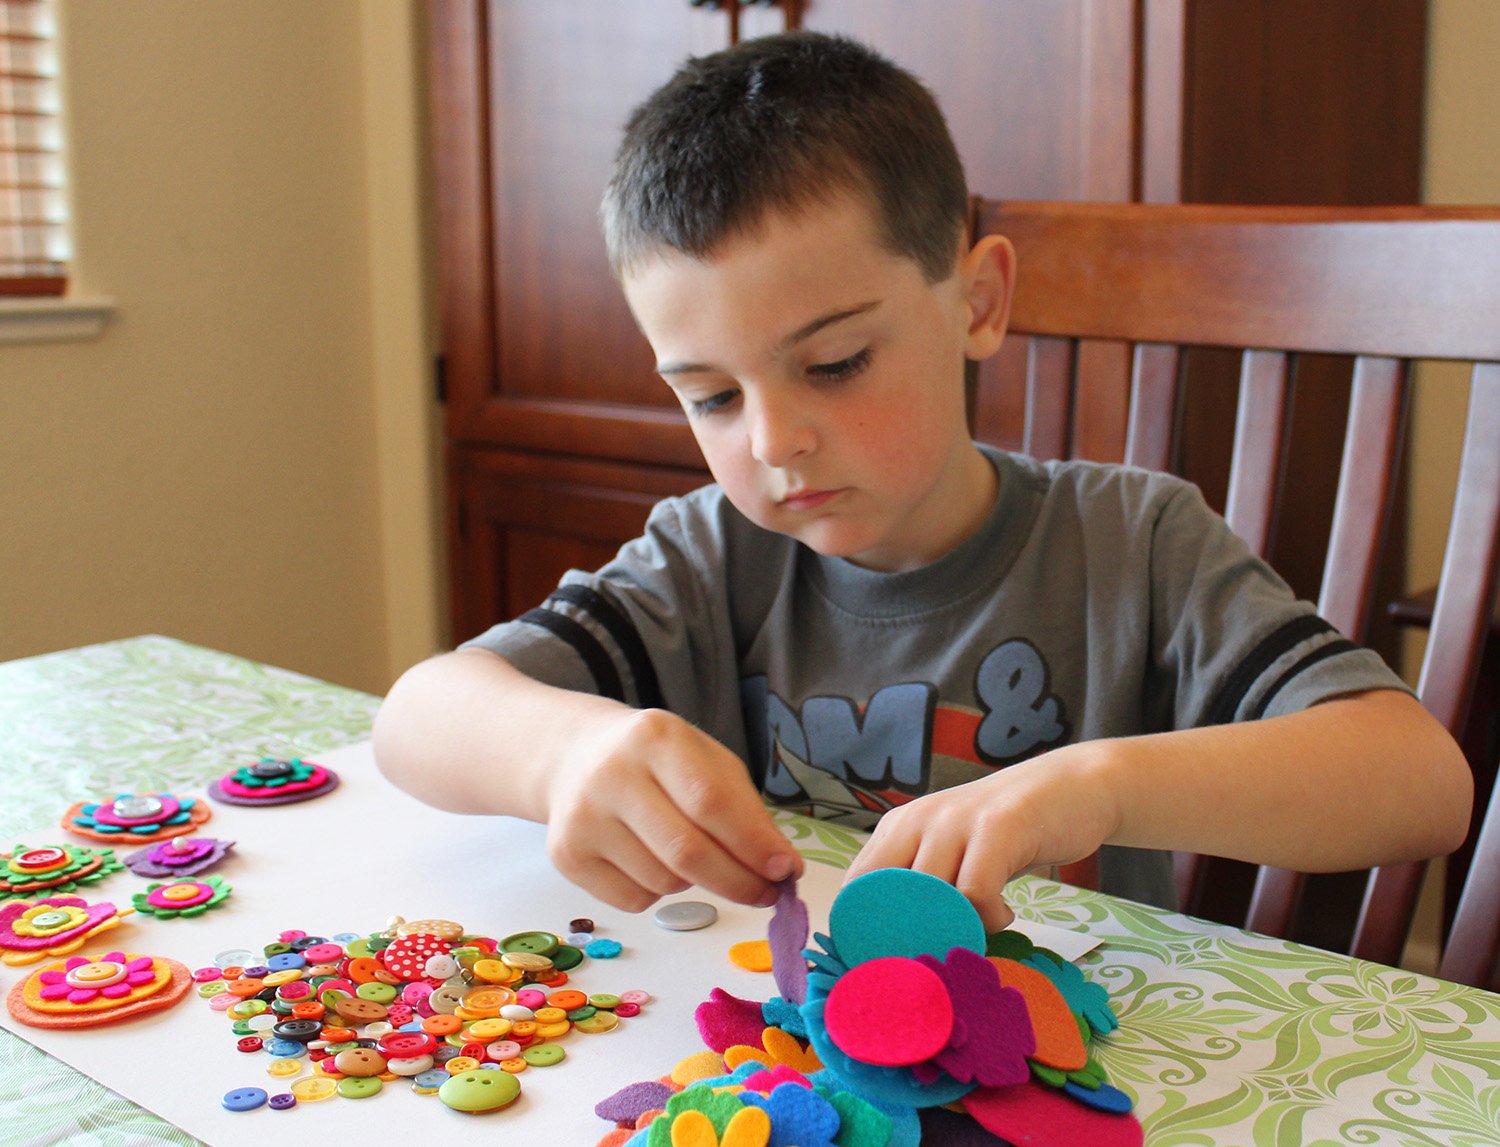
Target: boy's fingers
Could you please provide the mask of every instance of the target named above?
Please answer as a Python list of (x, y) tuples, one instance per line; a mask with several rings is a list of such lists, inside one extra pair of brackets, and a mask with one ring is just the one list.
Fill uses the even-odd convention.
[(687, 818), (667, 793), (653, 787), (627, 796), (623, 794), (618, 812), (627, 827), (664, 868), (682, 879), (739, 903), (758, 904), (774, 896), (775, 888), (767, 879), (750, 870), (722, 846), (712, 834)]
[[(715, 743), (716, 756), (707, 770), (698, 762), (689, 763), (682, 757), (679, 767), (666, 769), (660, 779), (666, 793), (682, 817), (715, 841), (724, 854), (735, 859), (736, 867), (749, 871), (761, 882), (775, 882), (802, 871), (802, 858), (776, 825), (737, 757)], [(740, 902), (757, 903), (759, 896)]]

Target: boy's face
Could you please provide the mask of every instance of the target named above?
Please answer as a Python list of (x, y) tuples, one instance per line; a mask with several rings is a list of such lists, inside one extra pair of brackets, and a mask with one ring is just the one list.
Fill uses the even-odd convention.
[[(975, 269), (964, 259), (950, 278), (930, 285), (914, 260), (893, 255), (880, 244), (871, 210), (853, 196), (788, 215), (772, 214), (752, 233), (731, 238), (707, 261), (666, 249), (624, 276), (625, 295), (658, 360), (658, 369), (681, 402), (712, 474), (735, 506), (756, 524), (797, 539), (817, 552), (881, 570), (909, 569), (939, 558), (975, 531), (994, 502), (994, 470), (972, 445), (966, 427), (963, 376), (966, 353), (979, 358), (995, 346), (976, 343)], [(1009, 262), (1005, 262), (1003, 290), (1008, 298)]]

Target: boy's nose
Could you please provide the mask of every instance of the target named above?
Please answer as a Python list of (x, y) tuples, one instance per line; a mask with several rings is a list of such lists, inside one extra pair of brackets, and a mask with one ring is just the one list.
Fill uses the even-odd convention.
[(794, 401), (761, 399), (752, 404), (749, 429), (751, 454), (763, 465), (773, 468), (781, 468), (797, 458), (810, 452), (816, 442), (816, 432), (806, 412), (799, 409)]

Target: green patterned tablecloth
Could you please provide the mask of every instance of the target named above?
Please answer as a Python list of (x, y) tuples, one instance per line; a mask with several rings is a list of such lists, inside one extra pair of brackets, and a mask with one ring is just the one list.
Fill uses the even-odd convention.
[[(1500, 996), (1135, 904), (1029, 876), (1010, 888), (1011, 903), (1031, 918), (1088, 932), (1103, 944), (1081, 961), (1089, 976), (1109, 988), (1121, 1025), (1096, 1047), (1113, 1083), (1135, 1096), (1149, 1146), (1276, 1147), (1345, 1144), (1500, 1147)], [(247, 756), (312, 754), (365, 739), (378, 701), (370, 696), (166, 638), (143, 637), (0, 665), (0, 779), (8, 798), (0, 807), (0, 839), (47, 818), (62, 799), (97, 791), (187, 787), (221, 775), (227, 762)], [(193, 1144), (193, 1139), (11, 1035), (0, 1031), (0, 1144)], [(782, 825), (806, 856), (844, 866), (860, 846), (860, 834), (783, 814)]]

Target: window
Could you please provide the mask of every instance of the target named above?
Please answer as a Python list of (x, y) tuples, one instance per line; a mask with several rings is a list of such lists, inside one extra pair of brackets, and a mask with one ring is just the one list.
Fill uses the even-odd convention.
[(65, 190), (56, 76), (54, 0), (0, 0), (0, 295), (60, 295), (66, 287), (68, 245)]

